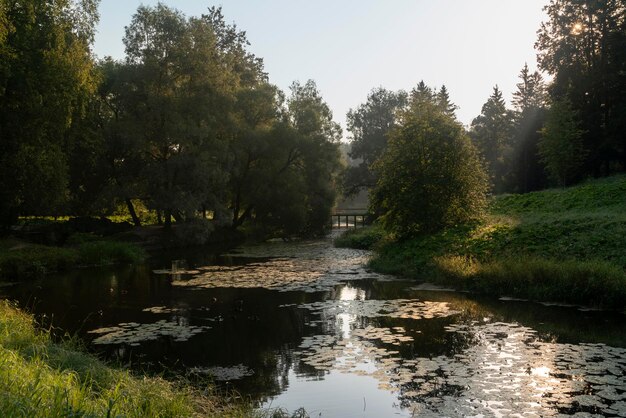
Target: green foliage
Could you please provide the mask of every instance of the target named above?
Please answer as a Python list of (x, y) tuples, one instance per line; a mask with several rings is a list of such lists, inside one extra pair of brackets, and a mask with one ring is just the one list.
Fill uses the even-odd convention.
[(495, 85), (492, 94), (482, 108), (481, 114), (472, 121), (470, 133), (473, 141), (486, 164), (488, 173), (493, 184), (493, 190), (497, 193), (503, 192), (510, 175), (510, 160), (512, 152), (513, 115), (506, 107), (501, 90)]
[(225, 400), (211, 394), (211, 388), (206, 389), (208, 394), (202, 395), (188, 385), (171, 383), (159, 377), (135, 376), (126, 371), (109, 366), (92, 356), (81, 351), (72, 340), (54, 343), (48, 332), (36, 330), (32, 316), (18, 310), (6, 301), (0, 301), (0, 409), (5, 416), (47, 417), (52, 416), (114, 416), (147, 417), (210, 416), (242, 416), (251, 414), (249, 407), (241, 404), (226, 407)]
[(520, 73), (520, 82), (515, 85), (517, 89), (513, 94), (513, 98), (512, 102), (517, 112), (522, 113), (535, 109), (540, 109), (546, 107), (547, 95), (545, 84), (541, 75), (538, 71), (531, 73), (526, 62)]
[(462, 288), (496, 296), (504, 295), (535, 300), (570, 303), (603, 308), (621, 310), (626, 305), (626, 275), (623, 269), (605, 261), (597, 260), (556, 260), (526, 256), (498, 259), (484, 263), (463, 257), (455, 256), (435, 258), (435, 265), (444, 282), (456, 285)]
[(551, 107), (544, 127), (542, 131), (542, 138), (538, 145), (538, 150), (550, 176), (555, 183), (561, 186), (569, 185), (579, 178), (586, 154), (583, 145), (583, 138), (584, 131), (580, 129), (576, 114), (568, 101), (556, 101)]
[(175, 241), (175, 247), (182, 247), (204, 245), (208, 243), (211, 236), (215, 229), (214, 225), (211, 221), (204, 219), (193, 219), (193, 220), (177, 225), (172, 231)]
[(70, 239), (67, 247), (58, 247), (30, 244), (8, 239), (0, 242), (0, 278), (10, 280), (17, 280), (32, 276), (40, 275), (67, 270), (76, 266), (109, 264), (114, 263), (131, 263), (140, 261), (146, 258), (146, 254), (142, 249), (131, 243), (112, 241), (104, 241), (99, 238), (90, 237), (89, 234), (74, 234)]
[(117, 263), (131, 263), (146, 259), (146, 253), (139, 247), (132, 243), (113, 241), (93, 241), (80, 244), (75, 248), (78, 255), (77, 262), (81, 265), (97, 265)]
[(296, 235), (322, 235), (326, 227), (335, 199), (336, 181), (340, 167), (339, 139), (341, 135), (340, 126), (333, 121), (331, 111), (322, 98), (314, 82), (310, 80), (303, 84), (293, 82), (283, 119), (274, 125), (266, 139), (267, 148), (256, 159), (248, 158), (247, 183), (240, 181), (241, 187), (250, 191), (241, 197), (247, 200), (248, 214), (252, 216), (254, 223), (263, 224), (273, 230), (273, 234), (285, 236)]
[(482, 222), (449, 228), (439, 232), (403, 240), (384, 240), (376, 246), (377, 256), (370, 262), (373, 269), (386, 273), (436, 281), (482, 292), (543, 300), (552, 300), (621, 309), (626, 299), (626, 176), (616, 176), (605, 179), (591, 181), (575, 187), (523, 194), (498, 196), (490, 205), (490, 215)]
[(401, 115), (402, 124), (391, 133), (387, 149), (376, 165), (380, 178), (374, 192), (372, 205), (382, 210), (381, 222), (386, 229), (404, 237), (418, 233), (430, 232), (478, 218), (483, 214), (486, 203), (487, 180), (475, 150), (460, 124), (441, 110), (433, 100), (432, 92), (418, 87), (412, 94), (410, 108)]
[(501, 195), (493, 202), (492, 209), (493, 214), (507, 214), (511, 216), (527, 216), (533, 214), (540, 216), (549, 216), (556, 217), (563, 213), (577, 214), (610, 213), (619, 214), (621, 208), (626, 207), (626, 175), (618, 175), (596, 180), (590, 180), (574, 187), (547, 190), (539, 192), (515, 195)]
[(623, 135), (626, 106), (626, 79), (623, 74), (626, 69), (626, 22), (623, 17), (626, 13), (626, 3), (618, 1), (551, 0), (545, 9), (548, 20), (541, 25), (535, 47), (538, 51), (538, 66), (554, 78), (550, 90), (552, 99), (556, 101), (568, 100), (573, 110), (580, 118), (580, 126), (584, 148), (587, 152), (583, 175), (607, 175), (614, 168), (624, 170), (626, 166), (626, 149)]
[(380, 225), (374, 225), (363, 228), (359, 228), (347, 231), (334, 240), (334, 246), (341, 248), (352, 248), (370, 250), (372, 249), (385, 238), (386, 234)]
[(363, 188), (370, 189), (376, 185), (377, 177), (372, 169), (372, 165), (382, 154), (386, 148), (389, 132), (397, 123), (397, 112), (407, 105), (407, 93), (402, 91), (394, 92), (381, 88), (371, 90), (366, 101), (354, 110), (350, 109), (347, 115), (347, 129), (352, 134), (349, 156), (360, 161), (357, 166), (349, 167), (344, 175), (342, 187), (346, 195), (353, 195)]
[(0, 150), (0, 219), (5, 225), (15, 221), (20, 214), (57, 214), (65, 203), (68, 180), (68, 160), (67, 150), (74, 136), (72, 130), (83, 113), (88, 98), (94, 90), (95, 80), (89, 47), (97, 19), (97, 1), (85, 1), (72, 4), (66, 0), (42, 1), (6, 1), (1, 2), (0, 20), (2, 24), (0, 31), (0, 131), (2, 135), (2, 146)]

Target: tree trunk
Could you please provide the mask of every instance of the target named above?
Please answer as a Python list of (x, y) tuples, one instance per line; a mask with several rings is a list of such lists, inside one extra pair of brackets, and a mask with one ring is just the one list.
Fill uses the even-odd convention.
[(141, 222), (137, 215), (132, 202), (130, 198), (125, 198), (125, 200), (127, 207), (132, 219), (134, 225), (137, 226), (141, 226)]
[(171, 228), (172, 215), (170, 209), (165, 209), (164, 214), (164, 219), (165, 217), (164, 223), (164, 227), (166, 230), (170, 230)]

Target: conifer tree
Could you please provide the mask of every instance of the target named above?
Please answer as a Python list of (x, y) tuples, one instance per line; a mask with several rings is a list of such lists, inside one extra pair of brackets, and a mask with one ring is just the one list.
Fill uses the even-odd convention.
[(486, 164), (493, 187), (494, 192), (498, 193), (504, 190), (507, 177), (510, 176), (510, 159), (512, 152), (512, 144), (511, 140), (513, 127), (513, 121), (512, 114), (507, 108), (500, 89), (495, 86), (491, 95), (482, 108), (481, 114), (473, 120), (471, 127), (471, 136)]

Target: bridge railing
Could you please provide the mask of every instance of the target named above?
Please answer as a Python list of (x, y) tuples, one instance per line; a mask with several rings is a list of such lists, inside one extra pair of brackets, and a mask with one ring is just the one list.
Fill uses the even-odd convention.
[(364, 227), (368, 225), (369, 215), (368, 211), (362, 210), (364, 211), (335, 211), (331, 216), (331, 228), (353, 228)]

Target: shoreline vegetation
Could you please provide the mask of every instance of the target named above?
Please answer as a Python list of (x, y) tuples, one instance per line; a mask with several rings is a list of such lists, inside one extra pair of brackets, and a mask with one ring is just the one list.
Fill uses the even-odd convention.
[(484, 294), (588, 306), (601, 309), (623, 311), (626, 301), (626, 176), (620, 175), (589, 181), (573, 187), (547, 190), (517, 195), (500, 195), (492, 198), (486, 218), (474, 223), (450, 227), (438, 232), (397, 240), (378, 225), (364, 229), (349, 231), (335, 241), (335, 246), (372, 249), (376, 252), (369, 265), (377, 272), (392, 274)]
[(145, 250), (135, 243), (112, 240), (86, 234), (76, 234), (77, 240), (61, 246), (37, 244), (17, 239), (11, 237), (0, 240), (0, 280), (17, 281), (48, 274), (66, 271), (73, 268), (87, 266), (129, 263), (139, 262), (147, 258), (147, 254)]
[(251, 406), (239, 400), (232, 401), (221, 394), (216, 394), (210, 383), (203, 392), (184, 381), (179, 382), (166, 380), (158, 376), (135, 375), (126, 370), (108, 365), (85, 351), (75, 339), (66, 339), (54, 343), (48, 331), (38, 329), (32, 315), (23, 312), (7, 301), (0, 301), (0, 405), (0, 410), (7, 416), (41, 417), (46, 416), (126, 416), (130, 417), (227, 416), (249, 416), (254, 414)]

